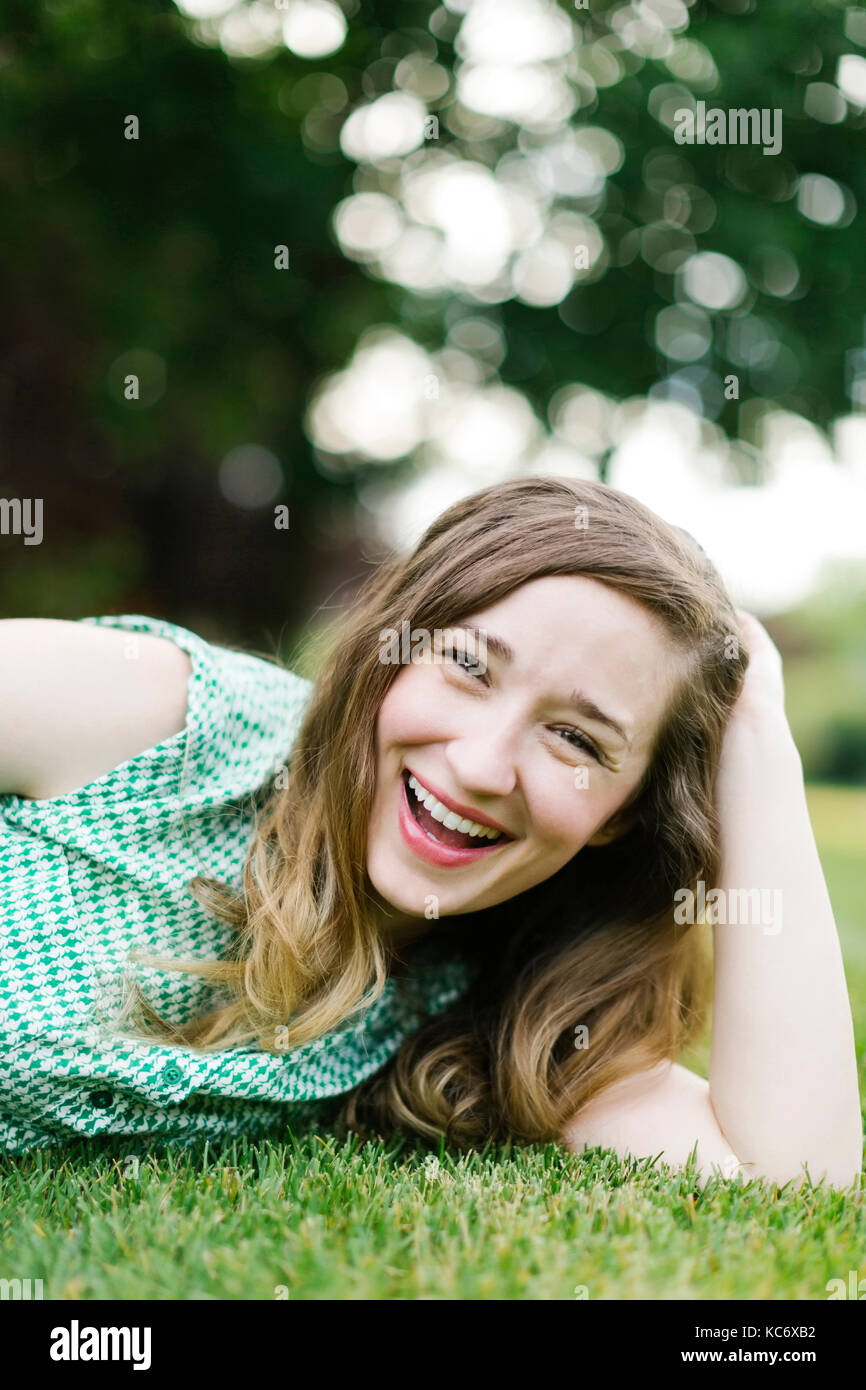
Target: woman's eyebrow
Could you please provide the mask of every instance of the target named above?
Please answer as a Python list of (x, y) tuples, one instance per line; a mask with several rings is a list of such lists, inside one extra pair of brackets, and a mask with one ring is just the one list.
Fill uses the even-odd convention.
[(469, 629), (476, 638), (480, 638), (491, 652), (506, 663), (513, 662), (515, 653), (513, 648), (503, 639), (483, 629)]
[[(621, 724), (602, 710), (584, 691), (577, 688), (571, 692), (568, 702), (587, 718), (607, 726), (630, 748), (632, 741)], [(478, 636), (482, 636), (486, 643), (487, 649), (506, 663), (512, 662), (514, 658), (514, 650), (505, 640), (490, 632), (482, 629), (468, 629)]]
[(569, 701), (577, 710), (593, 721), (599, 722), (611, 728), (630, 749), (632, 741), (621, 724), (610, 716), (605, 714), (593, 700), (584, 692), (579, 689), (575, 689), (571, 693)]

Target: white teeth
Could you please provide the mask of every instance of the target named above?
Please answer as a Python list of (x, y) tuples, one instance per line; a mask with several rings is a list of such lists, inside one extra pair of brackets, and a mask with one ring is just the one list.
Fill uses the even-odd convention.
[(462, 833), (474, 837), (495, 840), (500, 837), (500, 833), (492, 828), (459, 816), (440, 801), (419, 782), (414, 775), (409, 775), (408, 784), (418, 798), (436, 821), (441, 822), (447, 829), (457, 829)]

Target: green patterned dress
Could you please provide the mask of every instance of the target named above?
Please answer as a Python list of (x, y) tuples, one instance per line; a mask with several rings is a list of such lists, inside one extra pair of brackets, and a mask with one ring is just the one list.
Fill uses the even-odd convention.
[(189, 879), (200, 873), (239, 885), (256, 804), (280, 767), (287, 765), (312, 686), (274, 663), (212, 644), (178, 625), (137, 614), (81, 619), (128, 631), (128, 655), (134, 660), (136, 633), (151, 633), (176, 642), (191, 658), (186, 728), (74, 792), (42, 800), (0, 795), (0, 1147), (12, 1153), (80, 1136), (111, 1134), (161, 1136), (184, 1143), (199, 1137), (257, 1136), (324, 1115), (338, 1098), (383, 1067), (421, 1022), (459, 998), (470, 981), (465, 962), (417, 953), (406, 977), (389, 977), (384, 993), (372, 1006), (311, 1043), (277, 1055), (251, 1047), (210, 1052), (125, 1039), (113, 1029), (123, 997), (123, 975), (128, 972), (163, 1016), (178, 1022), (206, 1011), (220, 996), (197, 976), (130, 963), (131, 948), (182, 959), (215, 959), (231, 944), (232, 928), (212, 918), (185, 890)]

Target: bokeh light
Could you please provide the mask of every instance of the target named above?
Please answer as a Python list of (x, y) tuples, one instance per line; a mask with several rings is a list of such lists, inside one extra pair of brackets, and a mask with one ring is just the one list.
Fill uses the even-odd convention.
[(248, 443), (236, 447), (226, 454), (219, 465), (218, 480), (220, 491), (227, 500), (238, 508), (251, 510), (265, 506), (278, 496), (284, 484), (283, 472), (279, 460), (271, 451), (257, 444)]
[(330, 0), (290, 0), (289, 11), (282, 23), (282, 37), (287, 47), (298, 56), (310, 59), (319, 58), (338, 50), (345, 40), (347, 25), (342, 10)]

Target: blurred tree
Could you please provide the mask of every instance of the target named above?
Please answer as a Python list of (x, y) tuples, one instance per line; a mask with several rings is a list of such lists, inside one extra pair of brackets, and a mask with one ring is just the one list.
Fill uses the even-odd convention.
[[(45, 498), (45, 541), (37, 548), (0, 535), (0, 612), (69, 615), (123, 608), (165, 612), (192, 625), (263, 645), (361, 568), (352, 523), (355, 487), (380, 466), (358, 460), (345, 472), (318, 465), (303, 432), (304, 405), (320, 375), (343, 365), (368, 324), (393, 323), (430, 350), (440, 347), (459, 291), (420, 296), (347, 260), (332, 233), (331, 212), (363, 173), (339, 148), (340, 127), (355, 108), (394, 88), (399, 60), (422, 46), (448, 74), (447, 88), (427, 103), (440, 121), (438, 148), (496, 169), (503, 157), (541, 140), (506, 118), (468, 119), (454, 95), (462, 13), (416, 0), (345, 0), (349, 34), (336, 52), (312, 61), (279, 46), (252, 57), (229, 56), (166, 0), (7, 0), (0, 39), (0, 161), (5, 253), (0, 271), (0, 495)], [(623, 162), (595, 197), (559, 200), (594, 220), (607, 247), (599, 276), (580, 281), (560, 303), (538, 308), (511, 294), (493, 307), (507, 347), (498, 375), (519, 387), (540, 415), (563, 383), (581, 381), (616, 396), (688, 392), (734, 436), (746, 396), (769, 398), (822, 424), (849, 406), (863, 324), (862, 219), (866, 174), (860, 155), (866, 111), (834, 86), (838, 59), (866, 46), (866, 27), (834, 0), (678, 0), (657, 0), (645, 7), (592, 3), (589, 9), (561, 5), (580, 29), (582, 57), (567, 69), (581, 95), (570, 125), (606, 129), (622, 144)], [(695, 250), (713, 251), (744, 267), (748, 290), (733, 307), (703, 305), (710, 338), (693, 362), (660, 349), (658, 315), (683, 298), (676, 274)], [(782, 109), (783, 152), (769, 157), (753, 146), (677, 145), (658, 111), (689, 93), (713, 106)], [(247, 443), (267, 451), (280, 465), (241, 506), (221, 461)], [(677, 38), (666, 58), (647, 56), (624, 28), (658, 11)], [(720, 383), (733, 371), (741, 377), (740, 401), (725, 399)], [(290, 504), (290, 530), (273, 527), (273, 506)], [(276, 247), (288, 248), (289, 269), (275, 268)], [(139, 400), (124, 395), (129, 376), (139, 378)]]

